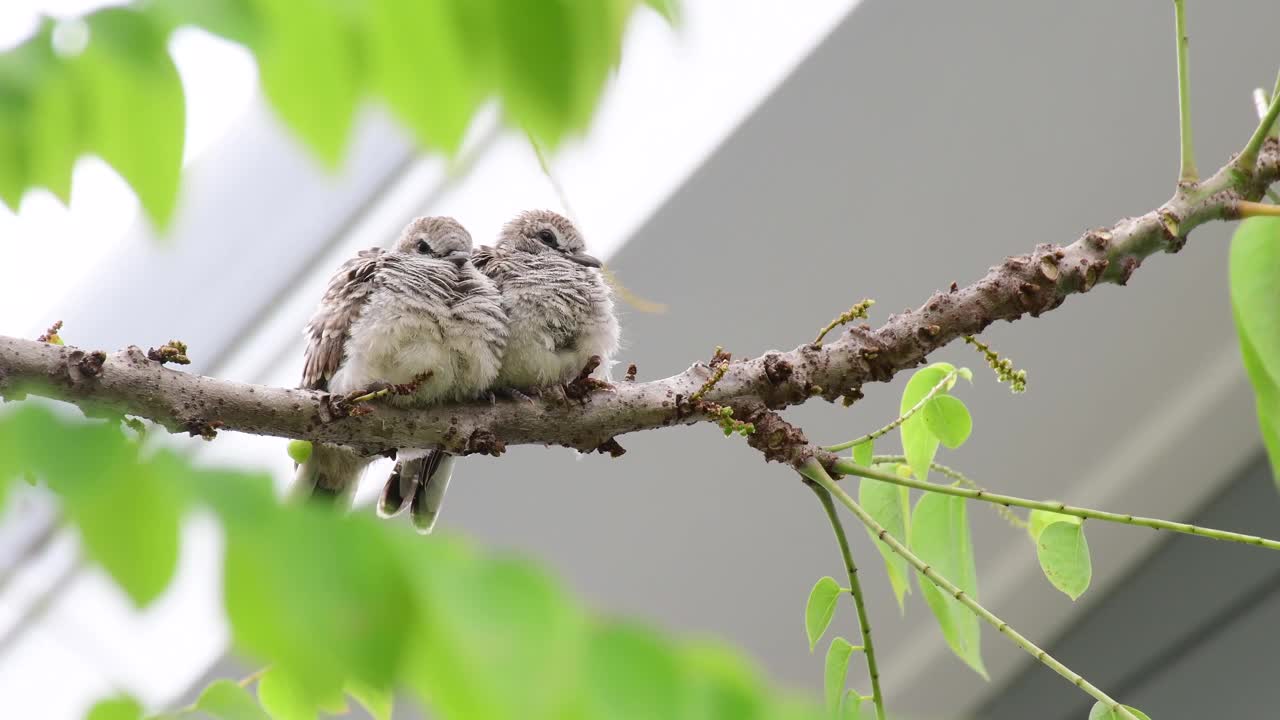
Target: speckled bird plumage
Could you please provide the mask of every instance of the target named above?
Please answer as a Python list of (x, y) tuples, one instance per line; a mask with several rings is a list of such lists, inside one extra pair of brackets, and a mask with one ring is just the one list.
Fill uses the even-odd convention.
[(495, 386), (520, 390), (534, 390), (574, 380), (592, 356), (600, 356), (606, 371), (620, 341), (612, 291), (599, 269), (599, 262), (583, 253), (584, 246), (580, 233), (570, 220), (549, 210), (525, 211), (505, 225), (496, 247), (482, 247), (473, 252), (473, 261), (482, 273), (493, 279), (499, 289), (508, 318), (508, 341)]
[[(423, 217), (409, 223), (391, 250), (375, 248), (361, 252), (338, 268), (306, 330), (308, 341), (302, 386), (344, 395), (379, 383), (408, 384), (425, 375), (412, 395), (389, 397), (390, 402), (403, 406), (419, 406), (447, 400), (472, 398), (489, 386), (497, 375), (506, 337), (506, 320), (496, 286), (470, 262), (471, 235), (451, 217)], [(295, 485), (299, 495), (318, 491), (348, 499), (367, 461), (340, 447), (317, 444), (310, 459), (299, 468)]]

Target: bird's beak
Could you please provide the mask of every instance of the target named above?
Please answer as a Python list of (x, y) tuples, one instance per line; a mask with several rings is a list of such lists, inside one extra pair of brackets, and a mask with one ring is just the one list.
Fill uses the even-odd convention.
[(576, 253), (568, 256), (568, 258), (574, 262), (587, 267), (598, 268), (602, 267), (601, 261), (594, 257), (583, 253)]
[(470, 253), (463, 251), (455, 251), (446, 255), (444, 259), (452, 263), (457, 267), (461, 267), (467, 263), (470, 259)]

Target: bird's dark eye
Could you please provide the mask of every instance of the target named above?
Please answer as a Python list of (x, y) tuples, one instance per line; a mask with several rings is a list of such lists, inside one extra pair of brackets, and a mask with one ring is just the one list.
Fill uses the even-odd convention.
[(430, 246), (426, 240), (419, 240), (417, 244), (417, 252), (424, 254), (428, 254), (431, 250)]
[(546, 245), (553, 248), (557, 246), (556, 236), (553, 232), (547, 229), (542, 229), (537, 234), (537, 238)]

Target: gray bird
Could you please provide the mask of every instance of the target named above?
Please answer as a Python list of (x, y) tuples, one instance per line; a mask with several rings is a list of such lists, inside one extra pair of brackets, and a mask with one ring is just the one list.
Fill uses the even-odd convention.
[[(505, 225), (495, 247), (480, 247), (471, 256), (476, 267), (497, 285), (507, 317), (507, 341), (493, 389), (535, 392), (564, 385), (576, 378), (593, 356), (598, 356), (607, 372), (610, 358), (618, 348), (620, 333), (611, 290), (600, 271), (601, 261), (585, 253), (581, 234), (570, 220), (549, 210), (523, 212)], [(394, 498), (405, 476), (427, 472), (419, 487), (441, 487), (447, 484), (454, 459), (446, 453), (432, 450), (421, 468), (411, 468), (408, 463), (398, 464), (384, 491), (384, 498)]]
[[(415, 386), (410, 394), (388, 396), (391, 403), (405, 407), (473, 397), (490, 385), (497, 375), (506, 336), (506, 320), (495, 285), (470, 263), (471, 236), (455, 219), (444, 217), (421, 217), (409, 223), (391, 251), (377, 248), (362, 251), (338, 268), (306, 330), (308, 340), (302, 386), (344, 395), (382, 383)], [(369, 459), (340, 446), (316, 443), (309, 459), (297, 468), (293, 493), (297, 496), (324, 495), (346, 505)], [(401, 456), (414, 460), (416, 454), (410, 451)]]

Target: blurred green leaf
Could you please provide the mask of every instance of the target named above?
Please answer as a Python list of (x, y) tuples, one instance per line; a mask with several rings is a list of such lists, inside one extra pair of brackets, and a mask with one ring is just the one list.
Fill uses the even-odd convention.
[(865, 467), (870, 467), (874, 451), (874, 440), (867, 440), (852, 447), (852, 455), (853, 459), (856, 463)]
[(726, 720), (747, 720), (773, 718), (768, 713), (761, 690), (763, 683), (757, 670), (734, 650), (721, 645), (702, 642), (689, 646), (683, 652), (685, 669), (690, 678), (687, 715), (692, 718), (722, 718)]
[(843, 589), (832, 577), (824, 576), (818, 580), (812, 588), (807, 600), (805, 614), (805, 626), (811, 652), (830, 624), (838, 598)]
[(939, 395), (927, 402), (922, 411), (926, 427), (946, 447), (953, 449), (960, 447), (968, 438), (972, 430), (972, 419), (966, 405), (959, 399), (950, 395)]
[(91, 708), (86, 716), (86, 720), (140, 720), (143, 710), (140, 704), (134, 699), (127, 697), (120, 697), (111, 699), (100, 701)]
[(195, 25), (206, 31), (251, 48), (257, 45), (259, 22), (252, 5), (255, 0), (155, 0), (150, 9), (161, 24), (169, 30), (184, 25)]
[(842, 637), (835, 637), (829, 646), (825, 662), (824, 682), (826, 703), (828, 709), (833, 712), (838, 709), (838, 704), (844, 691), (850, 657), (853, 651), (851, 644)]
[[(862, 477), (859, 487), (859, 504), (892, 536), (904, 545), (908, 543), (910, 519), (910, 497), (908, 488)], [(868, 529), (868, 533), (883, 559), (890, 582), (901, 612), (905, 612), (905, 595), (910, 592), (909, 567), (905, 559), (886, 545)], [(886, 469), (882, 466), (877, 469)]]
[[(972, 599), (977, 600), (977, 578), (964, 498), (926, 492), (917, 503), (911, 517), (910, 549), (935, 571), (953, 583)], [(986, 679), (987, 675), (981, 656), (979, 619), (957, 600), (941, 590), (923, 574), (916, 573), (923, 597), (938, 621), (945, 639), (954, 653)]]
[(1230, 287), (1235, 323), (1245, 366), (1254, 389), (1256, 408), (1261, 434), (1269, 456), (1274, 479), (1280, 486), (1280, 218), (1250, 218), (1241, 223), (1233, 237), (1230, 253)]
[[(926, 481), (940, 441), (929, 429), (921, 412), (916, 412), (902, 423), (899, 429), (905, 456), (910, 467), (919, 480)], [(955, 368), (947, 363), (936, 363), (913, 373), (904, 390), (900, 404), (900, 416), (904, 415), (928, 395), (931, 390), (944, 380)]]
[(645, 4), (653, 9), (663, 16), (668, 22), (674, 25), (679, 21), (679, 14), (678, 3), (674, 0), (645, 0)]
[(245, 688), (231, 680), (218, 680), (207, 687), (201, 694), (196, 703), (196, 709), (218, 720), (271, 720)]
[[(458, 150), (472, 115), (484, 96), (472, 76), (470, 58), (463, 44), (462, 22), (459, 15), (468, 11), (460, 7), (466, 3), (447, 0), (380, 0), (367, 4), (370, 34), (375, 40), (369, 44), (372, 80), (395, 113), (412, 129), (422, 146), (439, 148), (451, 154)], [(481, 18), (482, 9), (472, 9), (468, 18)], [(483, 28), (479, 34), (492, 34), (493, 29)]]
[(258, 682), (257, 692), (259, 701), (273, 720), (316, 720), (322, 708), (333, 714), (345, 713), (347, 709), (344, 698), (340, 691), (333, 687), (327, 688), (317, 694), (303, 689), (292, 675), (273, 667), (264, 674)]
[(496, 17), (499, 88), (505, 109), (513, 124), (526, 128), (537, 140), (550, 148), (554, 148), (575, 117), (577, 107), (578, 73), (576, 44), (583, 41), (577, 35), (573, 13), (595, 3), (576, 3), (571, 6), (570, 0), (511, 0), (501, 5)]
[(69, 198), (72, 168), (82, 146), (78, 123), (84, 111), (79, 105), (73, 80), (64, 63), (55, 56), (51, 42), (52, 22), (45, 20), (30, 40), (9, 53), (0, 55), (0, 108), (0, 114), (6, 115), (13, 126), (0, 131), (0, 145), (4, 145), (6, 135), (16, 142), (26, 141), (19, 158), (14, 158), (15, 165), (8, 169), (15, 174), (25, 172), (24, 184), (30, 187), (45, 186), (65, 203)]
[(857, 692), (851, 690), (846, 693), (841, 706), (841, 716), (842, 720), (862, 720), (864, 716), (861, 710), (862, 698)]
[[(357, 103), (361, 95), (360, 74), (364, 69), (357, 42), (358, 25), (342, 4), (324, 0), (252, 0), (254, 10), (260, 19), (260, 35), (256, 51), (263, 90), (280, 116), (319, 156), (332, 169), (340, 164), (351, 130)], [(402, 59), (408, 63), (416, 53)]]
[(680, 662), (673, 649), (650, 631), (625, 623), (604, 623), (593, 628), (585, 666), (588, 696), (588, 717), (608, 717), (620, 720), (645, 720), (649, 718), (669, 718), (676, 720), (684, 716), (686, 688), (680, 672)]
[(394, 695), (391, 689), (384, 689), (357, 681), (349, 681), (346, 687), (346, 693), (352, 697), (375, 720), (391, 720), (394, 703)]
[(287, 452), (290, 457), (295, 463), (300, 465), (306, 462), (310, 457), (313, 450), (313, 446), (309, 441), (301, 440), (290, 440), (287, 445)]
[(85, 51), (69, 63), (76, 82), (85, 92), (86, 148), (108, 162), (133, 188), (147, 214), (157, 226), (166, 227), (176, 207), (184, 144), (185, 108), (180, 78), (168, 53), (164, 31), (144, 13), (128, 8), (107, 8), (85, 18), (91, 35)]
[(1081, 518), (1036, 510), (1032, 513), (1028, 528), (1036, 542), (1038, 560), (1047, 579), (1057, 588), (1075, 600), (1088, 588), (1091, 578), (1091, 560)]
[[(1110, 708), (1098, 701), (1091, 709), (1087, 720), (1121, 720), (1122, 716)], [(1141, 720), (1150, 720), (1149, 716), (1133, 707), (1125, 705), (1123, 706)]]

